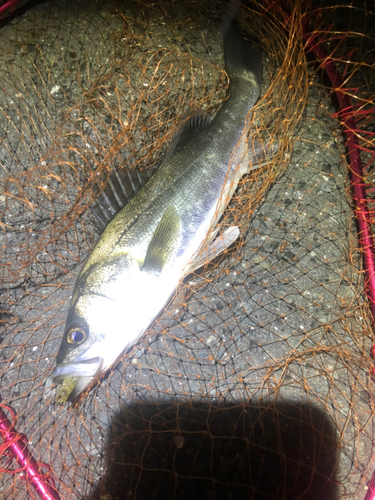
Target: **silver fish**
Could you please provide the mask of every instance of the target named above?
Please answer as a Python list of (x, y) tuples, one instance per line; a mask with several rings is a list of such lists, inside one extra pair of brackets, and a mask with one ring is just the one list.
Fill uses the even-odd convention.
[(230, 79), (230, 96), (213, 119), (208, 115), (197, 113), (180, 127), (159, 169), (107, 226), (81, 270), (74, 289), (64, 335), (57, 357), (57, 366), (52, 375), (54, 384), (61, 384), (57, 396), (57, 402), (74, 401), (129, 348), (137, 341), (163, 309), (173, 294), (181, 278), (222, 252), (235, 241), (239, 234), (238, 227), (230, 227), (218, 238), (215, 226), (230, 200), (242, 176), (263, 163), (266, 156), (274, 154), (278, 146), (266, 147), (256, 140), (246, 148), (245, 117), (259, 98), (262, 70), (261, 51), (253, 44), (244, 40), (236, 24), (230, 20), (224, 34), (224, 55), (226, 70)]

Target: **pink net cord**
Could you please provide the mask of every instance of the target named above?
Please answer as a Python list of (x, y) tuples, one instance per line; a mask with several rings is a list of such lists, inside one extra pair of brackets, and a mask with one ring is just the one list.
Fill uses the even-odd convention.
[(0, 4), (0, 18), (5, 17), (6, 17), (12, 13), (14, 8), (19, 2), (19, 0), (9, 0)]
[[(364, 171), (360, 156), (360, 148), (356, 134), (357, 128), (355, 117), (356, 113), (349, 97), (345, 92), (343, 80), (334, 63), (329, 56), (325, 48), (320, 42), (317, 34), (312, 34), (305, 28), (306, 20), (302, 27), (302, 34), (306, 44), (307, 51), (312, 52), (320, 61), (322, 67), (331, 81), (332, 88), (338, 100), (339, 106), (339, 111), (337, 115), (341, 122), (345, 143), (348, 153), (348, 162), (352, 192), (352, 198), (355, 208), (355, 216), (358, 226), (358, 241), (362, 253), (365, 275), (365, 293), (369, 300), (373, 319), (375, 319), (375, 260), (374, 241), (371, 226), (370, 214), (367, 202), (367, 194), (364, 179)], [(276, 10), (285, 18), (285, 27), (289, 24), (289, 14), (275, 2), (269, 2), (266, 10)], [(372, 349), (372, 355), (375, 356), (375, 344)]]
[[(370, 214), (367, 202), (366, 186), (364, 180), (364, 171), (360, 156), (360, 149), (358, 140), (355, 132), (357, 128), (355, 117), (355, 111), (348, 96), (343, 90), (344, 82), (334, 63), (330, 58), (326, 50), (319, 41), (318, 36), (309, 34), (303, 26), (303, 35), (308, 50), (313, 52), (320, 61), (323, 68), (330, 80), (334, 91), (339, 103), (339, 111), (338, 116), (341, 122), (345, 143), (348, 153), (348, 160), (352, 198), (358, 231), (358, 241), (362, 254), (365, 276), (364, 291), (369, 301), (373, 318), (375, 318), (375, 275), (374, 242), (371, 226)], [(368, 485), (368, 490), (364, 500), (375, 500), (375, 473)], [(371, 356), (375, 357), (375, 344), (371, 350)], [(375, 367), (372, 372), (375, 373)]]
[(365, 497), (364, 500), (375, 500), (375, 482), (374, 477), (373, 477), (368, 486), (369, 486), (369, 488)]
[[(302, 26), (302, 33), (306, 46), (307, 51), (312, 52), (316, 57), (329, 78), (332, 85), (332, 89), (336, 96), (339, 104), (339, 111), (337, 115), (341, 124), (347, 152), (351, 191), (355, 216), (357, 223), (358, 241), (362, 254), (365, 277), (364, 284), (364, 290), (369, 302), (373, 318), (375, 320), (375, 263), (374, 240), (371, 228), (370, 212), (367, 201), (366, 185), (364, 179), (364, 170), (360, 155), (360, 146), (356, 135), (357, 127), (355, 116), (355, 110), (352, 105), (350, 98), (345, 92), (343, 80), (334, 63), (321, 43), (317, 34), (311, 34), (306, 28), (305, 22)], [(375, 500), (375, 472), (368, 486), (368, 490), (364, 500)], [(268, 9), (277, 10), (285, 19), (285, 26), (289, 21), (289, 14), (274, 2), (268, 2)], [(371, 349), (371, 355), (375, 358), (375, 343)], [(375, 375), (375, 366), (372, 371)]]
[(350, 177), (350, 181), (352, 189), (352, 197), (355, 207), (355, 215), (358, 226), (358, 240), (362, 252), (365, 275), (365, 293), (369, 300), (373, 318), (375, 318), (375, 277), (374, 242), (371, 227), (370, 217), (367, 202), (367, 196), (363, 168), (360, 156), (360, 150), (358, 140), (355, 133), (357, 129), (356, 122), (354, 117), (355, 113), (351, 104), (350, 99), (342, 89), (343, 85), (343, 81), (334, 64), (330, 59), (325, 49), (319, 42), (317, 35), (310, 36), (308, 32), (304, 28), (303, 33), (308, 49), (313, 52), (321, 62), (321, 65), (330, 79), (334, 91), (339, 102), (340, 110), (339, 115), (341, 122), (346, 145), (348, 152), (348, 157)]
[(27, 437), (17, 432), (11, 422), (10, 422), (2, 408), (6, 408), (11, 414), (14, 421), (14, 413), (8, 406), (0, 405), (0, 433), (3, 443), (0, 447), (2, 457), (8, 454), (7, 467), (14, 458), (21, 468), (18, 469), (1, 468), (0, 471), (6, 473), (23, 475), (26, 481), (34, 487), (39, 497), (43, 500), (60, 500), (60, 497), (55, 489), (53, 479), (41, 471), (42, 468), (50, 469), (49, 465), (42, 463), (37, 463), (27, 448)]

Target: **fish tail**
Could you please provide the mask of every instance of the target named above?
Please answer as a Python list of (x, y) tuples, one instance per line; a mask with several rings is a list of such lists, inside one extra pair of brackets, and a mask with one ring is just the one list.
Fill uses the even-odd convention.
[(248, 73), (251, 73), (260, 89), (262, 74), (262, 56), (260, 48), (253, 43), (244, 39), (237, 25), (232, 16), (227, 16), (222, 23), (222, 31), (224, 39), (224, 57), (226, 70), (231, 81), (237, 78), (246, 78)]

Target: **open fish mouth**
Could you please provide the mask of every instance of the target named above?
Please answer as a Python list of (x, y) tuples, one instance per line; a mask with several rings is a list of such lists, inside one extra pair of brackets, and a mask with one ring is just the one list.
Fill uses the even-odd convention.
[(88, 360), (76, 361), (60, 365), (56, 367), (51, 376), (54, 384), (59, 385), (57, 390), (56, 401), (58, 403), (64, 403), (67, 401), (74, 401), (90, 384), (101, 371), (104, 359), (96, 357)]
[(76, 376), (76, 377), (85, 376), (94, 377), (103, 361), (101, 357), (97, 357), (90, 359), (81, 361), (77, 360), (60, 365), (55, 368), (52, 374), (53, 382), (57, 384), (62, 382), (64, 378)]

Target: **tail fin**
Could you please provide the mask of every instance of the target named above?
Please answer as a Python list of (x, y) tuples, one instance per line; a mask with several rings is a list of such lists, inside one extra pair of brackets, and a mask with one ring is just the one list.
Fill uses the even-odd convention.
[(260, 88), (262, 73), (262, 57), (261, 50), (251, 42), (245, 40), (233, 18), (228, 16), (222, 23), (222, 29), (224, 41), (224, 53), (225, 67), (228, 74), (231, 79), (236, 76), (240, 76), (244, 71), (251, 72), (254, 76)]

